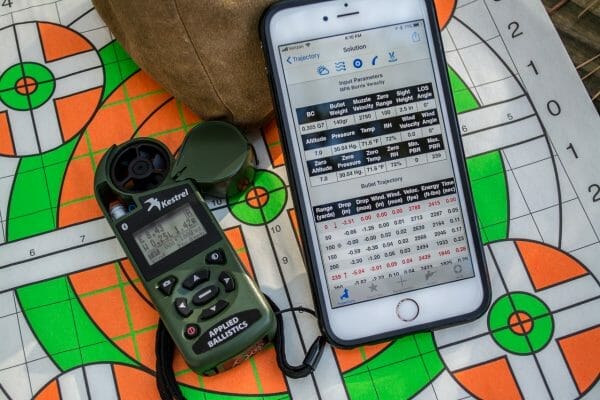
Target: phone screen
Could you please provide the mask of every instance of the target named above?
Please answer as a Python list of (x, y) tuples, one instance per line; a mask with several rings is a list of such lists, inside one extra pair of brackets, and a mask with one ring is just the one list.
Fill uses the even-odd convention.
[(305, 181), (301, 183), (307, 190), (332, 308), (474, 277), (451, 154), (440, 108), (440, 99), (424, 20), (415, 20), (376, 28), (282, 45), (278, 49), (294, 121), (296, 145), (300, 150)]

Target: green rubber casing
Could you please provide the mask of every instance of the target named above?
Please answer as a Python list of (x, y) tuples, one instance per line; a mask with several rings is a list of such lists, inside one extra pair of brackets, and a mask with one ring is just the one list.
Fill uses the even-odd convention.
[[(188, 365), (199, 374), (212, 375), (235, 366), (262, 349), (275, 336), (276, 322), (273, 312), (256, 284), (247, 273), (200, 193), (198, 187), (211, 187), (205, 176), (201, 182), (191, 176), (194, 170), (201, 171), (204, 163), (223, 163), (223, 154), (197, 149), (203, 142), (201, 134), (193, 129), (189, 134), (176, 161), (163, 143), (147, 138), (135, 139), (109, 149), (100, 162), (95, 177), (95, 192), (98, 203), (125, 252), (133, 265), (167, 329)], [(122, 182), (115, 183), (114, 168), (132, 167), (118, 164), (124, 152), (144, 152), (149, 145), (150, 150), (160, 148), (168, 159), (157, 181), (163, 180), (156, 187), (124, 188)], [(203, 230), (195, 223), (196, 236), (193, 240), (160, 259), (153, 256), (147, 257), (153, 249), (143, 251), (137, 238), (148, 230), (162, 229), (159, 222), (185, 218), (193, 211)], [(228, 160), (217, 180), (225, 176), (234, 176), (243, 168), (245, 154), (237, 154), (240, 166)], [(196, 273), (198, 286), (188, 291), (182, 284)], [(201, 131), (227, 128), (224, 123), (204, 123)], [(116, 202), (126, 210), (124, 215), (111, 214), (111, 205)], [(188, 307), (183, 314), (179, 311), (183, 298)], [(212, 299), (204, 304), (194, 302), (194, 298)], [(213, 317), (205, 318), (216, 310), (220, 310)], [(230, 280), (223, 277), (233, 278), (234, 286), (232, 290)], [(205, 154), (200, 159), (194, 154)], [(134, 156), (134, 165), (140, 157)], [(187, 219), (184, 227), (193, 220)], [(188, 160), (186, 166), (180, 160)], [(165, 282), (169, 284), (161, 289)]]

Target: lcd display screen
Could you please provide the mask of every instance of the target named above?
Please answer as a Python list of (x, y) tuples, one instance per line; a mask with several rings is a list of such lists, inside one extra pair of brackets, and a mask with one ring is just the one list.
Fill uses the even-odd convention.
[(151, 266), (173, 253), (207, 234), (207, 230), (201, 222), (190, 204), (184, 204), (140, 229), (133, 234), (134, 240), (139, 247), (147, 262)]

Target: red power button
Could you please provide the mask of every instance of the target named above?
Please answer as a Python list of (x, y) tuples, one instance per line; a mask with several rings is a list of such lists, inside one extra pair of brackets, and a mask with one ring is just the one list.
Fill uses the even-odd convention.
[(196, 324), (187, 324), (184, 331), (184, 336), (188, 339), (192, 339), (198, 336), (200, 332), (200, 327)]

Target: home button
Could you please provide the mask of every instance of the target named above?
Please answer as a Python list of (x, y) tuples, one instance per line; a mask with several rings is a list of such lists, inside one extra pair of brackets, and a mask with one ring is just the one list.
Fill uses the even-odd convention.
[(401, 300), (396, 307), (396, 312), (398, 316), (402, 321), (409, 322), (414, 320), (418, 316), (419, 312), (419, 306), (414, 300), (409, 298), (404, 298), (406, 299)]

